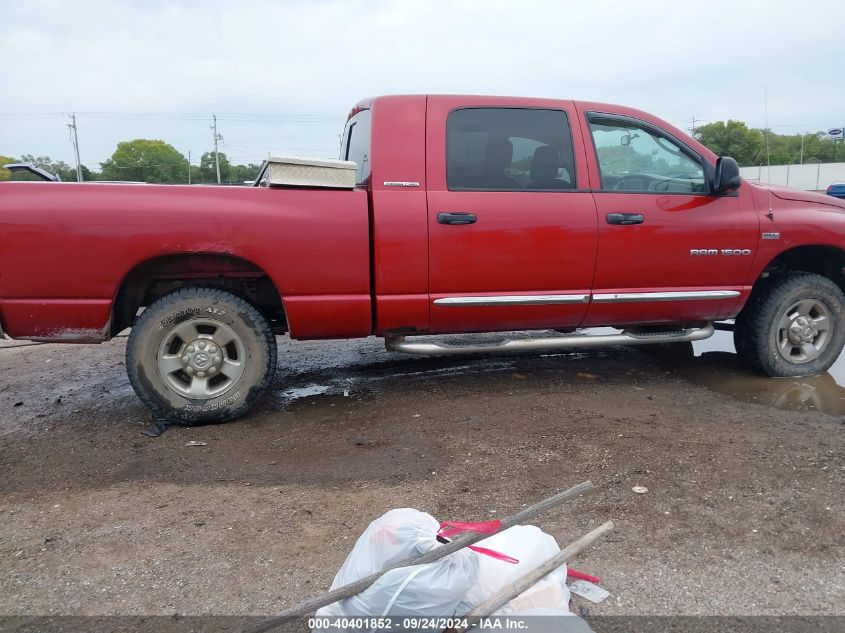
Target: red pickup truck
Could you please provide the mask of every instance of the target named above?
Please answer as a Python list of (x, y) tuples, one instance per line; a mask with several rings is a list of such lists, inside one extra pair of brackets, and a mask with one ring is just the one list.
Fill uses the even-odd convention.
[[(10, 337), (55, 342), (100, 343), (131, 326), (126, 363), (132, 386), (157, 417), (197, 422), (230, 420), (244, 413), (271, 383), (277, 362), (275, 335), (287, 333), (296, 340), (381, 336), (392, 351), (438, 354), (698, 340), (713, 334), (714, 322), (733, 320), (737, 352), (754, 370), (773, 377), (822, 373), (835, 361), (845, 343), (845, 200), (796, 190), (768, 188), (741, 180), (735, 160), (717, 156), (678, 129), (649, 114), (625, 107), (565, 100), (464, 96), (383, 96), (362, 101), (351, 111), (344, 131), (341, 158), (357, 163), (357, 188), (176, 186), (15, 182), (0, 184), (0, 329)], [(407, 336), (515, 330), (546, 331), (541, 335), (486, 345), (435, 342)], [(599, 326), (617, 327), (615, 335), (574, 330)]]

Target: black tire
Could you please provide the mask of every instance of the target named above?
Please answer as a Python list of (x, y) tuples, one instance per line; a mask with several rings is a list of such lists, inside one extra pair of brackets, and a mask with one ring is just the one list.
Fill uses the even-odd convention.
[(139, 397), (151, 410), (156, 420), (196, 423), (218, 423), (232, 420), (246, 413), (272, 383), (277, 361), (276, 341), (268, 322), (254, 306), (237, 296), (218, 288), (192, 287), (178, 290), (161, 298), (146, 309), (131, 330), (126, 349), (126, 365), (130, 383)]
[[(763, 375), (777, 377), (814, 375), (827, 371), (839, 356), (845, 343), (845, 296), (836, 283), (826, 277), (810, 273), (789, 273), (770, 277), (761, 281), (735, 322), (734, 341), (738, 355), (751, 369)], [(809, 319), (800, 320), (802, 310), (807, 312)], [(819, 329), (824, 321), (822, 317), (827, 319), (826, 330)], [(790, 324), (794, 331), (789, 329), (785, 324)], [(815, 308), (807, 310), (813, 303)]]

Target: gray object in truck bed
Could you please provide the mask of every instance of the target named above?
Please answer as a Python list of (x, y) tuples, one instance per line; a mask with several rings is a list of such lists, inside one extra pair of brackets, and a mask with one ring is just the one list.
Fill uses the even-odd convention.
[(256, 181), (256, 186), (282, 186), (351, 189), (355, 188), (357, 166), (355, 162), (351, 161), (290, 157), (270, 157), (264, 164)]

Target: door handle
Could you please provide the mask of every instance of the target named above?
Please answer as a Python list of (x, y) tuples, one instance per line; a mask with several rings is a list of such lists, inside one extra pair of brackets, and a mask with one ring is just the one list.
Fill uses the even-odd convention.
[(437, 222), (441, 224), (460, 225), (474, 224), (477, 220), (476, 214), (464, 212), (440, 212), (437, 216)]
[(606, 217), (607, 224), (626, 225), (643, 224), (645, 219), (643, 214), (639, 213), (608, 213)]

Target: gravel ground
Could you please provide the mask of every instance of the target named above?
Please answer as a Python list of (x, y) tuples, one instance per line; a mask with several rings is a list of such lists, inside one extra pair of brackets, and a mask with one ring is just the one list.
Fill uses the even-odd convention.
[(69, 615), (267, 615), (326, 589), (359, 533), (377, 516), (393, 507), (414, 506), (442, 519), (483, 520), (506, 515), (588, 478), (596, 491), (537, 521), (563, 545), (610, 518), (618, 527), (572, 565), (601, 578), (612, 597), (597, 606), (575, 597), (572, 609), (593, 615), (845, 615), (845, 427), (842, 416), (845, 392), (830, 375), (804, 380), (765, 380), (748, 376), (722, 338), (692, 354), (669, 355), (622, 348), (590, 353), (432, 359), (387, 355), (377, 340), (301, 343), (280, 339), (280, 370), (275, 388), (249, 417), (227, 425), (170, 428), (158, 438), (141, 434), (151, 419), (132, 392), (123, 370), (123, 338), (97, 347), (0, 343), (0, 614)]

